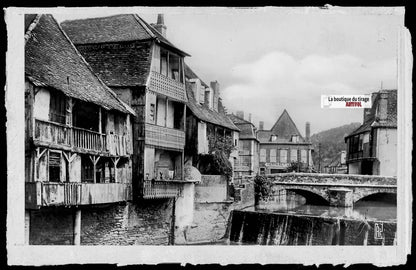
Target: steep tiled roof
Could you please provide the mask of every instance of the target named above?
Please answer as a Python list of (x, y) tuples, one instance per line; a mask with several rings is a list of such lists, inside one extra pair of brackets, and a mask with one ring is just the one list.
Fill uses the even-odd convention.
[(185, 77), (188, 79), (198, 79), (200, 80), (202, 85), (205, 87), (209, 87), (204, 81), (200, 79), (196, 73), (186, 64), (185, 65)]
[(37, 85), (49, 87), (62, 91), (66, 95), (78, 99), (94, 103), (108, 110), (116, 110), (128, 113), (134, 113), (132, 109), (117, 98), (116, 94), (109, 88), (94, 74), (92, 70), (79, 53), (52, 16), (46, 14), (41, 16), (35, 27), (30, 31), (30, 36), (25, 45), (25, 73), (27, 78)]
[(257, 140), (254, 128), (254, 125), (250, 122), (239, 117), (233, 114), (229, 114), (227, 115), (231, 120), (240, 130), (239, 138), (242, 139), (253, 139)]
[(292, 135), (298, 135), (300, 139), (300, 142), (304, 142), (304, 140), (300, 133), (295, 124), (286, 110), (285, 109), (271, 129), (272, 134), (279, 136), (276, 138), (281, 140), (290, 142)]
[(204, 104), (199, 104), (196, 100), (191, 86), (187, 81), (186, 86), (186, 90), (188, 99), (187, 106), (197, 118), (203, 121), (207, 122), (227, 128), (232, 130), (239, 131), (239, 130), (228, 117), (224, 114), (215, 111), (210, 109)]
[(100, 48), (90, 48), (91, 45), (77, 45), (78, 49), (86, 60), (91, 66), (96, 74), (108, 85), (112, 87), (145, 86), (150, 73), (151, 59), (152, 59), (151, 46), (150, 42), (143, 42), (137, 43), (133, 42), (126, 46), (111, 46), (107, 44), (100, 46)]
[[(371, 127), (397, 127), (397, 90), (381, 90), (381, 91), (373, 93), (372, 98), (372, 105), (371, 109), (368, 109), (367, 114), (364, 120), (362, 125), (352, 132), (347, 136), (345, 138), (362, 133), (371, 131)], [(377, 108), (379, 103), (381, 94), (387, 94), (387, 119), (383, 121), (379, 121), (376, 117)]]
[[(258, 140), (262, 143), (266, 143), (289, 144), (311, 144), (302, 137), (295, 124), (285, 109), (281, 115), (273, 126), (271, 130), (259, 130), (257, 133)], [(299, 135), (299, 142), (291, 142), (292, 135)], [(277, 135), (276, 140), (272, 142), (270, 137), (273, 135)]]
[(184, 56), (188, 56), (188, 54), (174, 46), (173, 44), (164, 37), (154, 28), (143, 20), (136, 14), (121, 14), (113, 16), (65, 21), (61, 23), (62, 27), (75, 44), (93, 44), (102, 43), (125, 42), (132, 41), (155, 40), (163, 44), (178, 53)]

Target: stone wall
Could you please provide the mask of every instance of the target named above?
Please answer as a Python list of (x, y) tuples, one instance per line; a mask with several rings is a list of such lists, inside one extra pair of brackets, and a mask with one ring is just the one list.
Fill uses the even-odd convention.
[(201, 175), (201, 182), (195, 185), (195, 201), (200, 202), (206, 202), (210, 203), (215, 202), (222, 202), (227, 200), (227, 177), (220, 175)]
[(397, 178), (389, 176), (364, 175), (338, 174), (327, 174), (305, 173), (280, 173), (278, 174), (270, 174), (265, 176), (273, 181), (280, 182), (291, 182), (320, 183), (333, 183), (354, 184), (368, 184), (397, 185)]
[(213, 243), (222, 241), (225, 234), (230, 214), (233, 209), (243, 209), (254, 206), (254, 187), (253, 183), (247, 183), (244, 188), (238, 188), (236, 194), (239, 194), (235, 201), (231, 200), (220, 202), (207, 202), (195, 201), (194, 215), (192, 225), (187, 227), (181, 231), (177, 231), (175, 237), (175, 244), (186, 244), (209, 243)]
[(349, 245), (396, 245), (396, 222), (376, 222), (367, 220), (357, 220), (345, 218), (337, 218), (318, 216), (305, 216), (282, 213), (272, 213), (249, 211), (233, 211), (230, 226), (227, 237), (231, 245), (235, 244), (242, 245)]
[[(163, 199), (159, 200), (145, 200), (141, 201), (136, 204), (129, 203), (98, 206), (92, 206), (81, 208), (81, 245), (168, 245), (171, 234), (172, 222), (172, 214), (173, 200)], [(74, 209), (60, 208), (47, 208), (30, 212), (30, 232), (29, 243), (35, 245), (73, 245), (73, 221)]]
[(50, 208), (48, 209), (42, 209), (34, 211), (30, 211), (29, 236), (29, 245), (73, 245), (73, 218), (74, 212), (72, 209), (64, 208)]

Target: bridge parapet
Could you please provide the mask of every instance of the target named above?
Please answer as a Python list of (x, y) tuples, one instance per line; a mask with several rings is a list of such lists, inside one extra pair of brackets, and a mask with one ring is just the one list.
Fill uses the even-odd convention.
[(319, 184), (340, 184), (363, 185), (381, 185), (379, 186), (388, 185), (397, 185), (397, 177), (387, 176), (365, 175), (339, 174), (328, 174), (306, 173), (280, 173), (276, 174), (267, 174), (266, 177), (274, 182), (292, 183)]

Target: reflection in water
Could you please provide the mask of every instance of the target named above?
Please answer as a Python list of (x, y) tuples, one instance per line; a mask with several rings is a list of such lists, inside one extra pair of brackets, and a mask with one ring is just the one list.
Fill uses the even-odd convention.
[(376, 200), (365, 200), (357, 202), (354, 206), (349, 208), (314, 205), (310, 205), (306, 204), (306, 199), (302, 196), (292, 192), (283, 192), (277, 194), (271, 199), (261, 204), (258, 210), (263, 210), (277, 212), (289, 213), (305, 215), (348, 218), (360, 220), (396, 221), (396, 214), (397, 210), (396, 203), (390, 200), (383, 200), (383, 198), (376, 198)]

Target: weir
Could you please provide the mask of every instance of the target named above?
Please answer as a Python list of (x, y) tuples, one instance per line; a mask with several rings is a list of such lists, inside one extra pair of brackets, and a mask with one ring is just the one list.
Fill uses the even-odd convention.
[(233, 210), (230, 215), (226, 236), (228, 244), (233, 245), (394, 245), (396, 242), (396, 222), (382, 222), (366, 220), (359, 220), (340, 218), (299, 215), (253, 211), (247, 211)]

